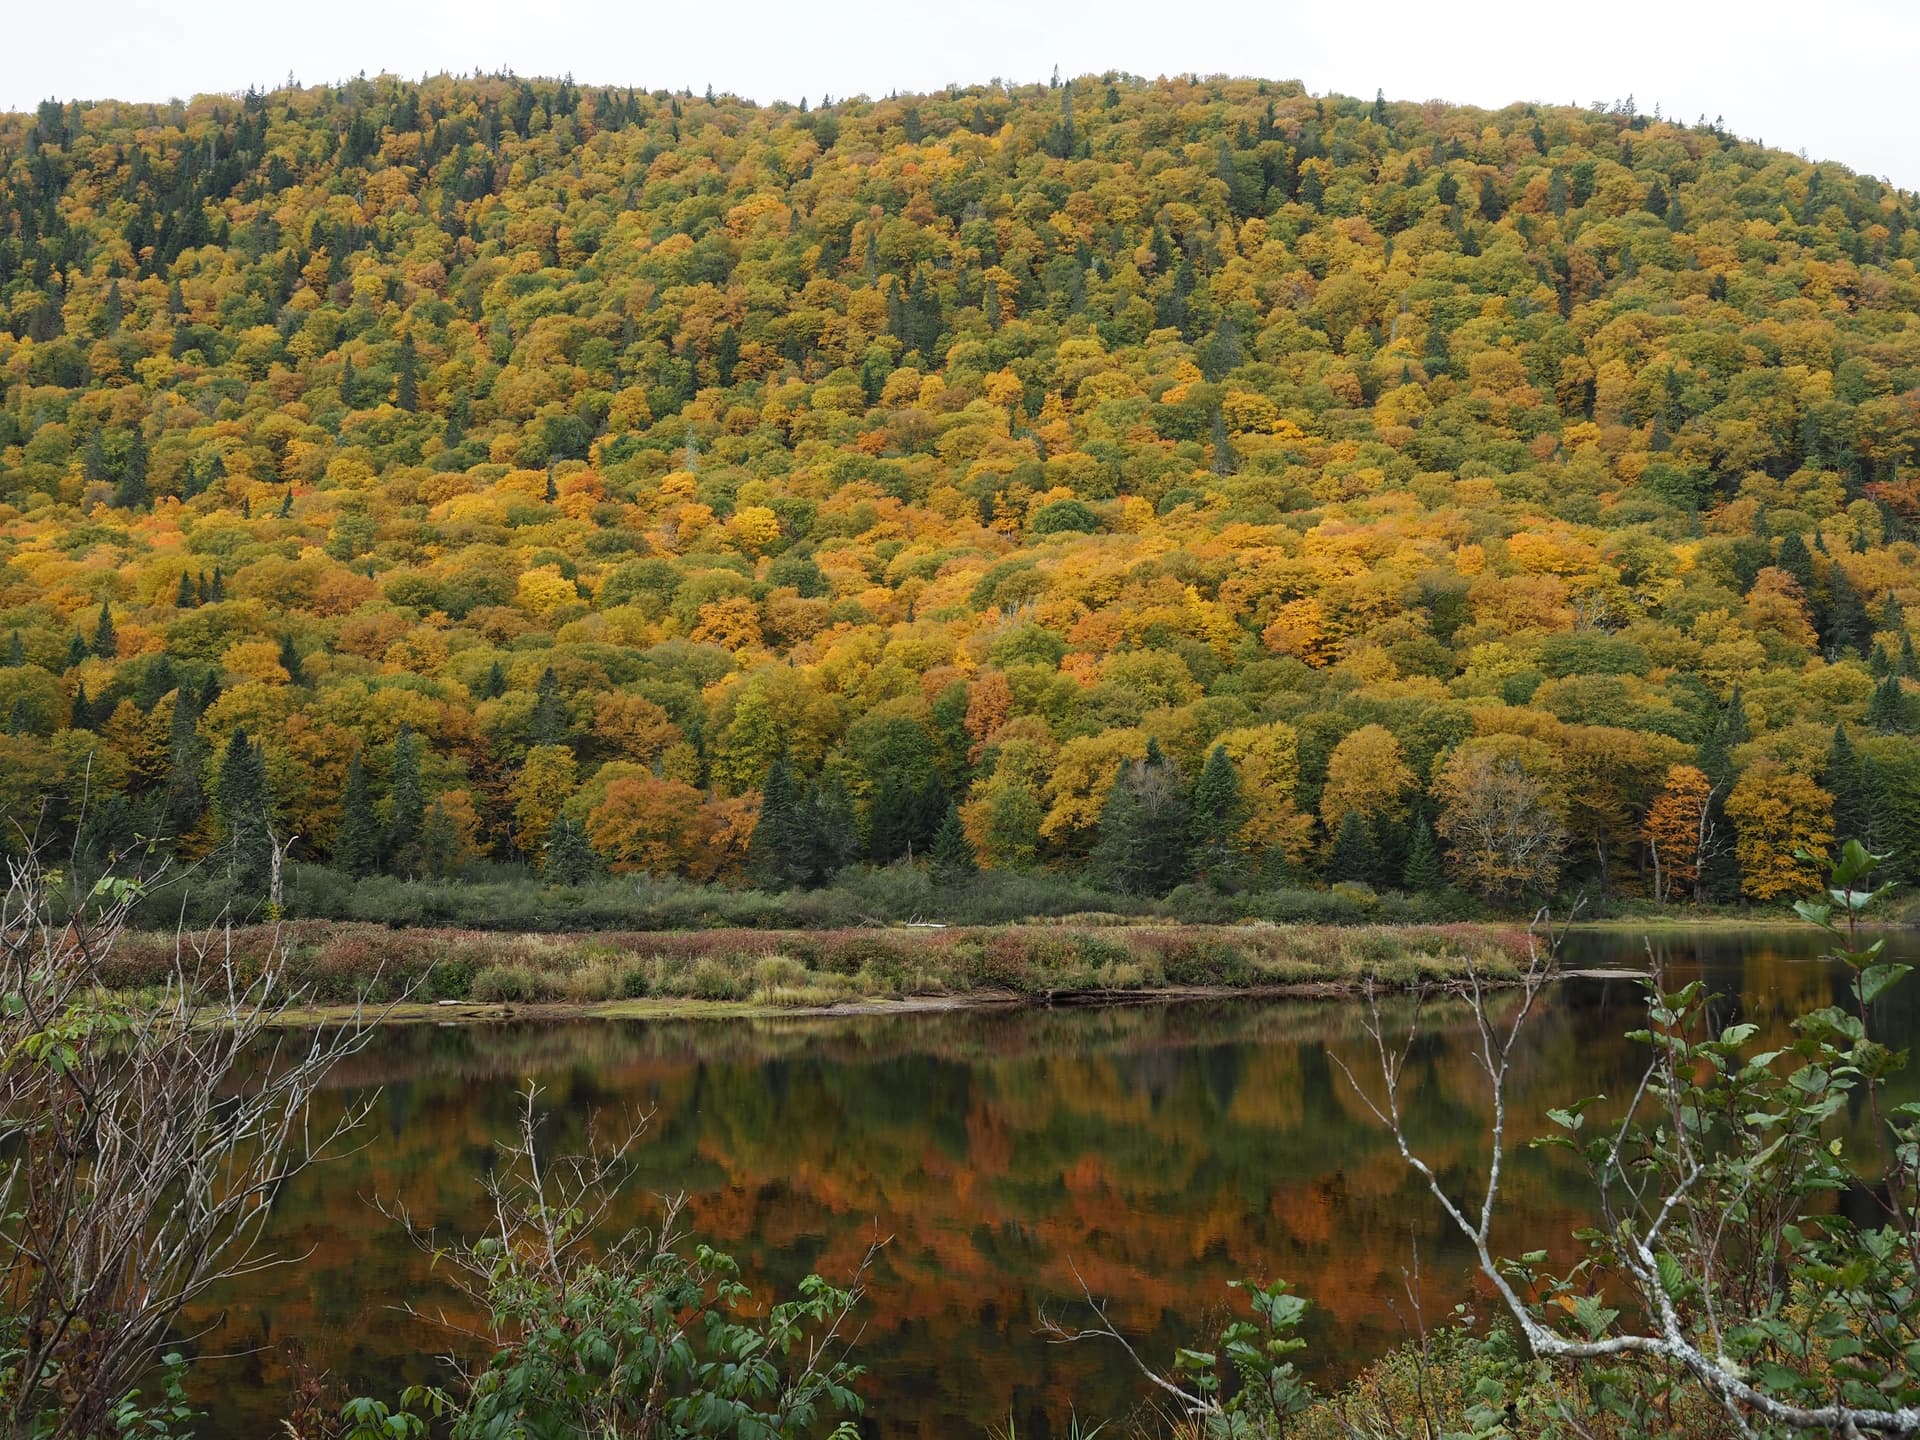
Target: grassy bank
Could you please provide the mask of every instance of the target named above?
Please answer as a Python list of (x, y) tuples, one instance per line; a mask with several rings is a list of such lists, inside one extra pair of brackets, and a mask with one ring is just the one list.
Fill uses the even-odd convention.
[[(322, 920), (232, 930), (232, 956), (242, 975), (257, 969), (276, 943), (288, 948), (292, 980), (322, 1004), (358, 997), (521, 1004), (663, 1001), (747, 1004), (768, 1009), (804, 1009), (866, 1001), (992, 995), (1067, 997), (1201, 988), (1258, 989), (1293, 986), (1357, 986), (1370, 977), (1395, 987), (1459, 977), (1472, 963), (1491, 976), (1513, 975), (1525, 951), (1525, 935), (1516, 929), (1470, 924), (1427, 926), (1188, 926), (1051, 924), (994, 927), (833, 929), (814, 931), (715, 929), (681, 932), (505, 933), (431, 928), (405, 929)], [(107, 983), (136, 991), (161, 982), (171, 966), (176, 942), (171, 933), (126, 936), (107, 968)]]

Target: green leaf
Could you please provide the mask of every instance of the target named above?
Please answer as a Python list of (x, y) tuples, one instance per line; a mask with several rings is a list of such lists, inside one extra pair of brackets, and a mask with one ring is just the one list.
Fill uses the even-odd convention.
[(1913, 966), (1897, 962), (1886, 962), (1870, 966), (1860, 973), (1860, 992), (1863, 1003), (1870, 1004), (1889, 988), (1911, 973)]

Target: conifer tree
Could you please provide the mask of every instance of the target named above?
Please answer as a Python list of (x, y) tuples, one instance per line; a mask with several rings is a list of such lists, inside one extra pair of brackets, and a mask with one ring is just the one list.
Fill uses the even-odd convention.
[(207, 754), (197, 728), (199, 710), (192, 687), (183, 685), (177, 690), (170, 731), (167, 780), (162, 809), (162, 825), (165, 832), (176, 839), (188, 835), (200, 822), (207, 810), (202, 777)]
[(529, 745), (565, 745), (571, 742), (567, 710), (558, 692), (557, 678), (553, 669), (549, 667), (543, 671), (536, 688), (536, 699), (529, 721)]
[(118, 642), (109, 602), (103, 598), (98, 615), (92, 645), (93, 653), (102, 658), (110, 659), (117, 656)]
[(1329, 850), (1326, 870), (1327, 878), (1333, 882), (1358, 882), (1372, 884), (1375, 878), (1375, 845), (1365, 818), (1357, 808), (1344, 813)]
[(226, 838), (229, 876), (241, 893), (258, 894), (266, 888), (270, 869), (273, 841), (271, 835), (271, 804), (262, 752), (250, 741), (243, 726), (236, 726), (222, 759), (216, 787), (216, 807)]
[(1908, 711), (1901, 679), (1897, 676), (1889, 676), (1875, 688), (1869, 700), (1865, 715), (1866, 725), (1885, 733), (1903, 733), (1908, 725)]
[(183, 570), (176, 590), (175, 605), (177, 609), (188, 609), (193, 607), (196, 601), (195, 591), (189, 575)]
[(93, 708), (83, 679), (76, 683), (75, 691), (70, 703), (70, 728), (77, 730), (92, 729), (94, 724)]
[(283, 632), (280, 640), (278, 660), (281, 666), (287, 673), (291, 684), (300, 685), (306, 682), (300, 656), (291, 634)]
[(1422, 813), (1415, 823), (1402, 876), (1402, 884), (1407, 891), (1414, 894), (1437, 893), (1446, 887), (1446, 880), (1441, 854), (1431, 823)]
[(747, 862), (748, 875), (758, 887), (769, 890), (787, 888), (804, 882), (806, 871), (806, 822), (803, 797), (795, 781), (785, 752), (775, 755), (763, 784), (760, 810), (749, 843)]
[(361, 753), (357, 750), (348, 763), (342, 799), (343, 810), (341, 825), (335, 840), (331, 857), (333, 866), (354, 877), (362, 877), (372, 873), (378, 867), (380, 835), (369, 782)]
[(385, 848), (388, 868), (396, 874), (410, 874), (419, 861), (416, 849), (425, 808), (419, 765), (419, 741), (409, 726), (403, 722), (395, 738), (389, 780), (389, 815), (385, 838)]
[(77, 633), (71, 637), (66, 657), (65, 670), (71, 670), (84, 663), (90, 652), (86, 640)]
[(435, 879), (448, 879), (456, 869), (460, 845), (460, 835), (440, 796), (436, 796), (429, 806), (424, 817), (419, 845), (422, 869)]
[(16, 629), (11, 632), (6, 663), (8, 668), (17, 668), (26, 664), (26, 658), (23, 641), (19, 631)]
[(1862, 789), (1859, 758), (1846, 733), (1844, 725), (1836, 724), (1828, 754), (1820, 775), (1820, 784), (1833, 796), (1833, 822), (1836, 841), (1843, 842), (1848, 839), (1865, 839), (1869, 826)]
[(1236, 767), (1222, 746), (1213, 746), (1196, 782), (1190, 799), (1189, 844), (1190, 869), (1197, 877), (1218, 877), (1237, 868), (1244, 860), (1244, 852), (1238, 837), (1249, 816)]
[(1171, 762), (1163, 755), (1156, 740), (1150, 739), (1143, 759), (1121, 765), (1101, 813), (1099, 835), (1089, 860), (1093, 873), (1105, 885), (1125, 894), (1163, 894), (1185, 878), (1191, 837), (1190, 809), (1185, 787)]
[(576, 885), (594, 877), (601, 869), (601, 858), (592, 848), (584, 828), (579, 821), (560, 814), (552, 823), (546, 843), (543, 847), (541, 871), (543, 878), (552, 883)]
[(488, 672), (482, 683), (480, 694), (480, 699), (494, 699), (506, 694), (507, 682), (504, 669), (500, 661), (496, 659), (492, 663)]
[(858, 837), (852, 802), (838, 775), (828, 773), (809, 786), (804, 809), (803, 866), (799, 877), (802, 884), (813, 886), (830, 882), (858, 853)]
[(964, 884), (978, 873), (977, 857), (963, 827), (958, 809), (950, 805), (932, 840), (928, 855), (928, 873), (935, 887), (946, 888)]

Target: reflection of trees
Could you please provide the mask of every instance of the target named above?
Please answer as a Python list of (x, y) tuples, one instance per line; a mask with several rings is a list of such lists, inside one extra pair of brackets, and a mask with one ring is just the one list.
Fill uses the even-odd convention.
[[(1329, 1051), (1370, 1072), (1356, 1006), (1330, 1001), (1139, 1007), (1095, 1012), (969, 1012), (912, 1018), (396, 1029), (341, 1079), (389, 1086), (375, 1143), (280, 1196), (274, 1234), (283, 1253), (313, 1248), (312, 1260), (254, 1281), (220, 1346), (300, 1337), (317, 1360), (365, 1387), (427, 1377), (421, 1349), (439, 1344), (382, 1307), (402, 1295), (435, 1296), (423, 1259), (362, 1203), (372, 1193), (401, 1199), (419, 1216), (472, 1227), (479, 1196), (471, 1181), (512, 1119), (514, 1085), (531, 1073), (547, 1088), (552, 1145), (575, 1145), (593, 1110), (657, 1109), (625, 1218), (645, 1223), (656, 1191), (687, 1188), (696, 1228), (764, 1279), (789, 1283), (809, 1268), (849, 1272), (875, 1227), (896, 1237), (878, 1269), (864, 1345), (876, 1415), (888, 1433), (986, 1426), (1007, 1416), (1120, 1410), (1135, 1393), (1133, 1377), (1099, 1350), (1048, 1348), (1032, 1331), (1036, 1305), (1077, 1295), (1068, 1258), (1113, 1302), (1114, 1318), (1161, 1348), (1192, 1339), (1238, 1275), (1287, 1275), (1318, 1302), (1317, 1354), (1345, 1366), (1401, 1338), (1385, 1303), (1417, 1238), (1436, 1315), (1463, 1292), (1467, 1260), (1329, 1062)], [(1641, 1060), (1619, 1035), (1639, 1020), (1637, 989), (1625, 981), (1568, 984), (1527, 1032), (1513, 1133), (1539, 1133), (1546, 1107), (1589, 1092), (1625, 1093)], [(1435, 1002), (1407, 1079), (1411, 1124), (1427, 1152), (1464, 1179), (1484, 1133), (1483, 1086), (1466, 1052), (1463, 1008)], [(1787, 947), (1747, 948), (1686, 936), (1664, 941), (1678, 975), (1703, 967), (1743, 995), (1733, 1005), (1765, 1027), (1829, 993), (1829, 979)], [(1509, 1180), (1512, 1249), (1566, 1241), (1583, 1196), (1567, 1168), (1522, 1152)], [(220, 1372), (235, 1433), (258, 1433), (283, 1392), (270, 1354)], [(1611, 936), (1613, 965), (1639, 953), (1638, 937)]]

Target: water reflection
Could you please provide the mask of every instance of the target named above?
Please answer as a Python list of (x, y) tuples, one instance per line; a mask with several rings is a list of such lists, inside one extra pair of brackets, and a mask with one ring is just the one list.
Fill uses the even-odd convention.
[[(1335, 1059), (1373, 1073), (1360, 1007), (1348, 1000), (1153, 1006), (1097, 1011), (998, 1011), (877, 1019), (421, 1027), (393, 1030), (339, 1073), (331, 1104), (383, 1086), (367, 1143), (349, 1158), (303, 1176), (278, 1199), (271, 1235), (277, 1251), (308, 1258), (261, 1274), (221, 1299), (228, 1319), (212, 1348), (253, 1352), (206, 1370), (216, 1437), (268, 1434), (289, 1393), (288, 1340), (353, 1390), (385, 1393), (442, 1375), (431, 1356), (448, 1342), (392, 1307), (454, 1305), (456, 1297), (367, 1201), (378, 1194), (450, 1229), (479, 1228), (477, 1176), (514, 1120), (516, 1087), (535, 1079), (553, 1148), (578, 1146), (591, 1116), (654, 1112), (626, 1217), (645, 1224), (660, 1192), (686, 1190), (695, 1232), (734, 1252), (754, 1278), (786, 1287), (809, 1269), (844, 1278), (876, 1234), (893, 1237), (878, 1266), (863, 1345), (874, 1430), (898, 1437), (1017, 1421), (1043, 1435), (1069, 1415), (1119, 1414), (1141, 1398), (1138, 1380), (1112, 1349), (1049, 1346), (1035, 1331), (1036, 1310), (1076, 1299), (1075, 1266), (1149, 1354), (1166, 1354), (1217, 1321), (1230, 1278), (1288, 1276), (1315, 1300), (1314, 1363), (1335, 1375), (1400, 1339), (1405, 1321), (1404, 1272), (1418, 1246), (1429, 1316), (1468, 1296), (1468, 1259), (1340, 1075)], [(1556, 990), (1526, 1034), (1512, 1133), (1539, 1133), (1545, 1109), (1581, 1095), (1630, 1091), (1645, 1057), (1619, 1035), (1639, 1019), (1637, 986), (1618, 979), (1572, 981)], [(1726, 1016), (1777, 1028), (1787, 1016), (1842, 997), (1807, 939), (1674, 935), (1654, 942), (1675, 977), (1704, 974), (1727, 995)], [(1462, 1008), (1439, 1004), (1426, 1014), (1407, 1074), (1410, 1129), (1450, 1185), (1474, 1183), (1487, 1110)], [(1507, 1191), (1505, 1240), (1512, 1249), (1558, 1245), (1582, 1218), (1583, 1189), (1561, 1155), (1519, 1155)], [(1571, 961), (1614, 967), (1645, 959), (1639, 935), (1576, 936)], [(1901, 994), (1883, 1019), (1897, 1042), (1920, 1012)]]

